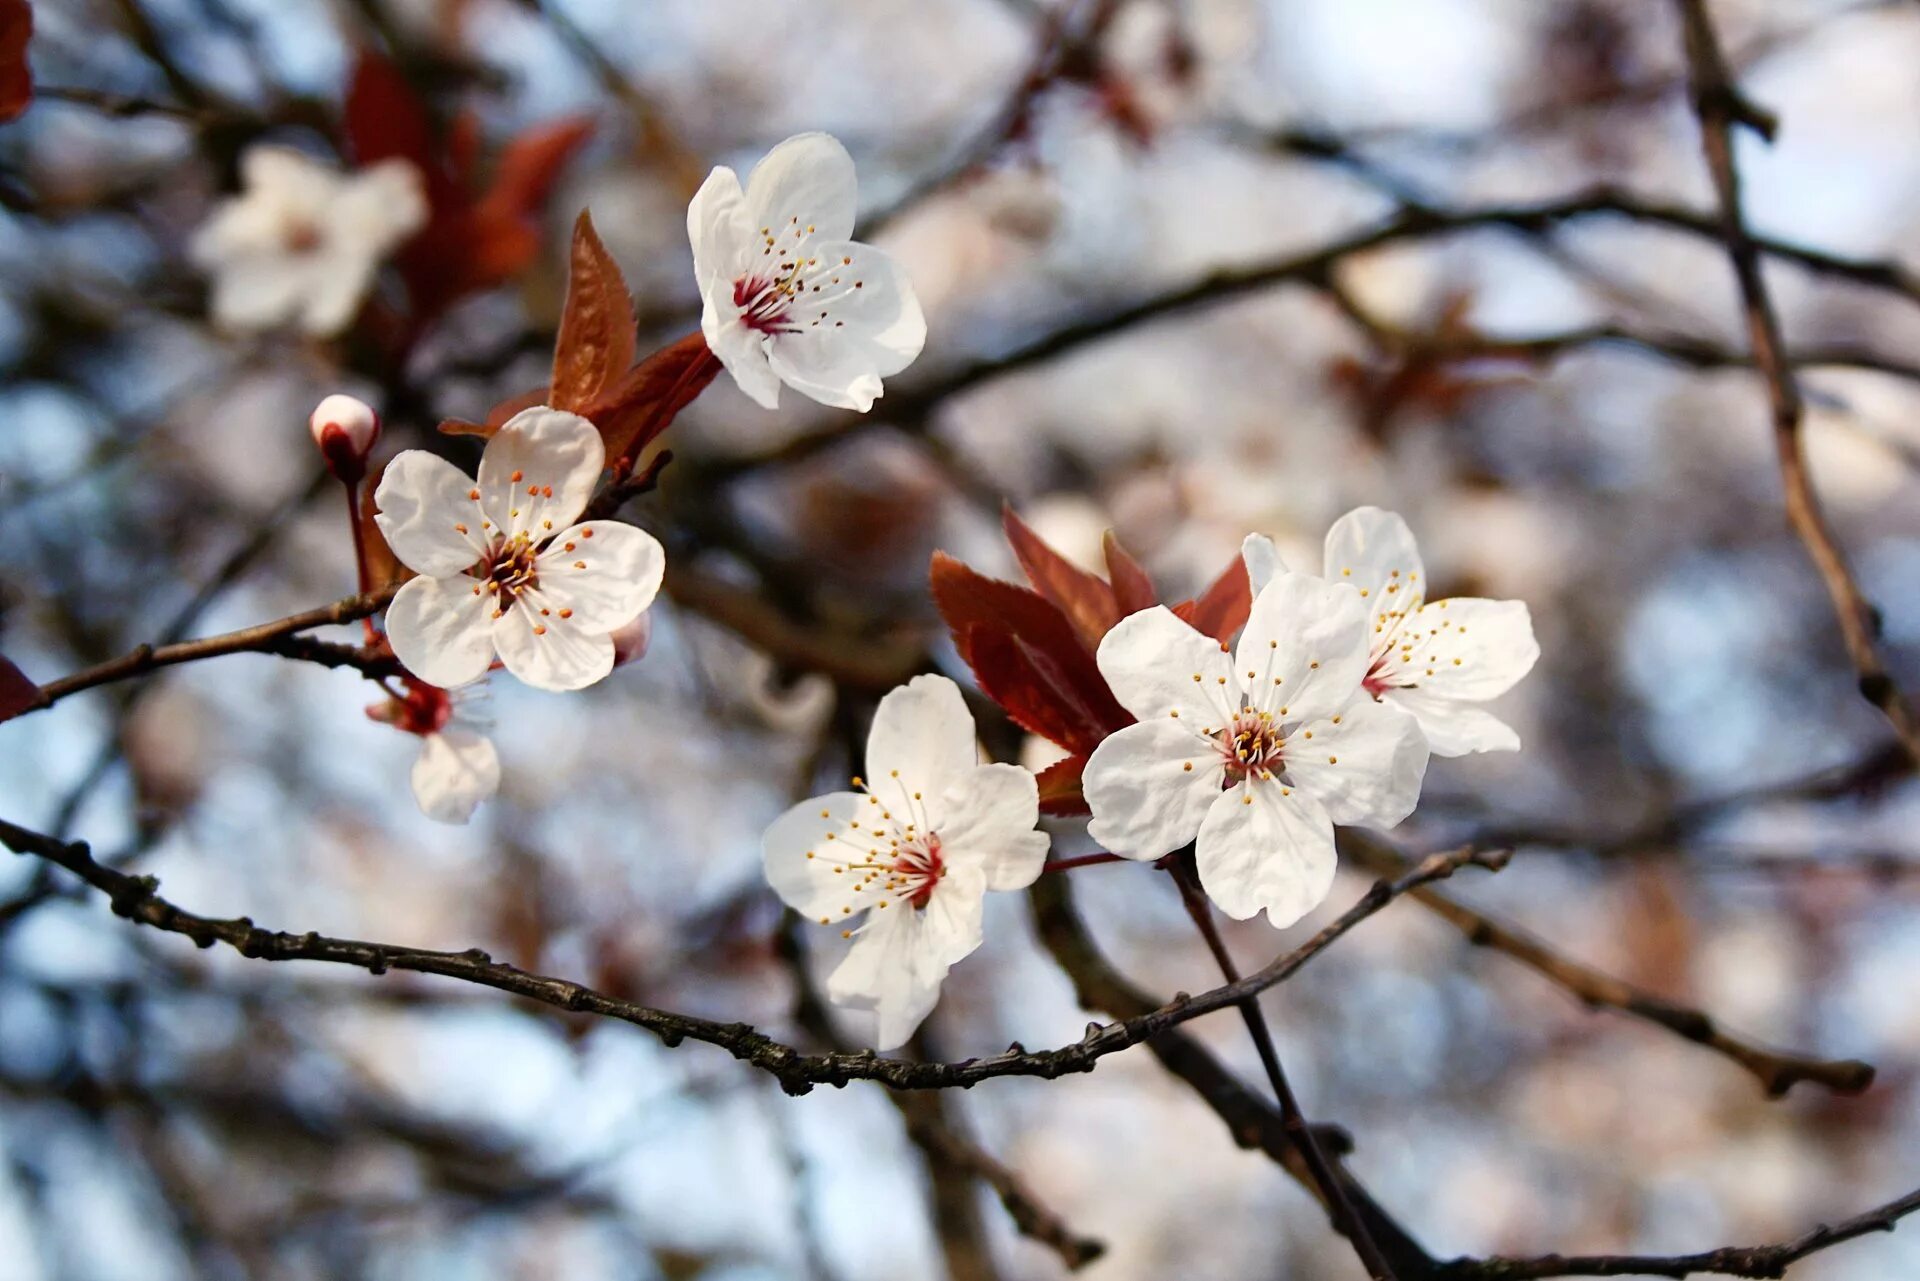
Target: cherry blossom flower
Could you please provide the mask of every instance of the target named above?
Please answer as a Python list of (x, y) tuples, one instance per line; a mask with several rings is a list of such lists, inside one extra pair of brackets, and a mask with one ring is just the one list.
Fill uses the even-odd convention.
[(494, 743), (482, 732), (483, 722), (473, 713), (474, 693), (485, 688), (481, 686), (453, 693), (407, 678), (405, 695), (367, 708), (368, 717), (420, 737), (422, 746), (410, 775), (411, 789), (423, 813), (438, 822), (465, 825), (478, 805), (496, 794), (500, 781), (500, 766)]
[(604, 448), (594, 425), (579, 416), (542, 406), (519, 412), (487, 442), (476, 481), (434, 454), (405, 450), (388, 465), (376, 494), (379, 526), (397, 557), (418, 575), (402, 587), (387, 610), (386, 635), (401, 663), (417, 677), (446, 689), (466, 684), (486, 674), (496, 654), (511, 673), (529, 685), (551, 690), (574, 690), (595, 683), (612, 669), (616, 647), (612, 634), (651, 604), (662, 579), (665, 552), (651, 534), (611, 520), (577, 521), (603, 471)]
[(404, 160), (390, 159), (353, 173), (343, 173), (297, 151), (268, 144), (251, 147), (240, 161), (244, 193), (222, 203), (191, 243), (192, 258), (213, 277), (211, 313), (220, 326), (240, 330), (264, 330), (289, 322), (318, 338), (337, 334), (353, 319), (381, 261), (427, 222), (428, 206), (420, 173)]
[(798, 913), (827, 925), (864, 914), (864, 922), (845, 931), (855, 944), (828, 980), (828, 996), (837, 1005), (872, 1013), (876, 1020), (875, 1046), (888, 1050), (903, 1043), (931, 1010), (948, 969), (980, 946), (984, 894), (990, 890), (1017, 890), (1033, 882), (1043, 866), (1050, 839), (1037, 830), (1037, 787), (1032, 773), (1011, 764), (978, 764), (974, 725), (956, 684), (942, 676), (923, 675), (883, 697), (871, 726), (867, 751), (868, 780), (854, 779), (857, 790), (836, 792), (797, 804), (770, 825), (762, 841), (767, 878), (781, 898)]
[(1518, 734), (1492, 714), (1473, 705), (1503, 694), (1529, 672), (1540, 654), (1524, 602), (1469, 598), (1425, 601), (1426, 576), (1412, 532), (1399, 514), (1363, 506), (1342, 517), (1327, 533), (1323, 571), (1328, 580), (1353, 585), (1370, 606), (1371, 655), (1363, 686), (1375, 699), (1416, 718), (1434, 753), (1446, 757), (1519, 748)]
[(882, 379), (903, 370), (921, 351), (927, 329), (911, 280), (884, 251), (850, 240), (857, 210), (854, 162), (839, 141), (823, 133), (806, 133), (780, 143), (751, 171), (744, 191), (734, 170), (716, 166), (688, 207), (688, 229), (703, 306), (702, 329), (709, 347), (748, 396), (767, 409), (776, 407), (782, 381), (820, 403), (866, 412), (882, 393)]
[(1195, 842), (1200, 881), (1212, 901), (1237, 920), (1265, 909), (1276, 928), (1291, 924), (1320, 903), (1331, 887), (1335, 864), (1333, 823), (1391, 827), (1411, 812), (1417, 800), (1429, 753), (1413, 721), (1365, 697), (1360, 686), (1368, 665), (1366, 604), (1354, 589), (1282, 570), (1258, 593), (1235, 653), (1159, 606), (1128, 616), (1107, 634), (1096, 653), (1099, 667), (1117, 699), (1139, 722), (1108, 736), (1092, 754), (1083, 775), (1092, 836), (1113, 853), (1147, 861)]

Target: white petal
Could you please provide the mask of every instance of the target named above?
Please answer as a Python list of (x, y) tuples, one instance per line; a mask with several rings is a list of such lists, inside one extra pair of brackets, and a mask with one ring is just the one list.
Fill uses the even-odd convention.
[(1481, 702), (1502, 695), (1531, 670), (1540, 653), (1524, 602), (1466, 598), (1453, 598), (1428, 604), (1402, 624), (1392, 656), (1394, 680), (1447, 699)]
[(1254, 601), (1235, 656), (1235, 676), (1244, 680), (1251, 704), (1280, 714), (1288, 723), (1318, 718), (1339, 709), (1359, 690), (1369, 665), (1367, 616), (1364, 603), (1353, 589), (1306, 574), (1289, 571), (1276, 574)]
[(635, 526), (613, 521), (592, 521), (564, 529), (536, 559), (540, 595), (554, 611), (570, 610), (572, 623), (585, 631), (611, 631), (631, 621), (654, 601), (664, 573), (664, 550), (653, 536)]
[(952, 964), (975, 949), (980, 942), (981, 896), (977, 880), (956, 873), (943, 880), (924, 912), (899, 902), (870, 913), (846, 959), (828, 979), (827, 994), (836, 1005), (871, 1012), (876, 1018), (875, 1048), (887, 1051), (905, 1043), (937, 1002), (940, 986)]
[(474, 490), (473, 481), (448, 461), (420, 450), (406, 450), (395, 456), (386, 468), (375, 495), (377, 525), (396, 557), (416, 573), (434, 577), (456, 576), (475, 564), (487, 551), (488, 540), (482, 536), (479, 504), (469, 496)]
[(1407, 816), (1416, 806), (1430, 753), (1414, 717), (1361, 695), (1332, 717), (1310, 722), (1289, 736), (1284, 747), (1284, 774), (1297, 790), (1309, 792), (1335, 823), (1391, 827)]
[(772, 368), (791, 386), (821, 403), (866, 412), (882, 393), (882, 379), (901, 371), (921, 353), (926, 337), (926, 321), (909, 276), (889, 254), (858, 242), (842, 241), (814, 245), (809, 254), (827, 265), (811, 277), (787, 315), (794, 332), (776, 332), (767, 345)]
[(1124, 857), (1151, 861), (1193, 840), (1210, 805), (1219, 796), (1226, 775), (1219, 747), (1168, 718), (1132, 725), (1107, 737), (1093, 752), (1083, 772), (1083, 790), (1092, 815), (1088, 832), (1104, 849)]
[(1398, 514), (1371, 506), (1354, 509), (1334, 523), (1326, 536), (1323, 572), (1327, 580), (1349, 584), (1365, 594), (1371, 619), (1377, 624), (1393, 612), (1416, 609), (1425, 589), (1425, 572), (1412, 531)]
[(884, 805), (911, 812), (916, 804), (926, 813), (928, 826), (939, 831), (946, 816), (940, 811), (949, 786), (969, 776), (978, 763), (974, 721), (956, 684), (943, 676), (920, 675), (882, 697), (870, 728), (866, 757), (868, 790)]
[(1273, 540), (1264, 534), (1249, 534), (1242, 542), (1242, 558), (1247, 571), (1252, 592), (1256, 595), (1264, 588), (1275, 574), (1286, 571), (1286, 567)]
[(478, 591), (479, 580), (460, 575), (451, 577), (416, 577), (403, 585), (388, 608), (385, 621), (387, 638), (401, 664), (417, 678), (444, 689), (468, 684), (486, 674), (495, 653), (490, 634), (491, 595)]
[(819, 240), (843, 240), (852, 234), (856, 214), (857, 186), (854, 162), (842, 144), (828, 133), (810, 132), (791, 137), (774, 147), (750, 172), (745, 191), (752, 228), (769, 227), (774, 234), (787, 226), (811, 227)]
[(687, 229), (695, 266), (696, 281), (704, 294), (716, 282), (724, 284), (730, 293), (732, 282), (747, 272), (752, 256), (752, 231), (745, 196), (733, 169), (716, 166), (701, 185), (687, 208)]
[(834, 869), (865, 861), (866, 855), (846, 838), (859, 838), (848, 826), (870, 808), (869, 798), (854, 792), (838, 792), (806, 800), (788, 809), (768, 827), (762, 839), (763, 867), (768, 880), (780, 899), (802, 916), (823, 924), (845, 919), (857, 905), (850, 894), (859, 874)]
[(526, 685), (553, 691), (572, 691), (596, 683), (613, 669), (614, 647), (610, 632), (583, 628), (577, 619), (561, 618), (560, 608), (538, 591), (525, 591), (499, 618), (491, 620), (491, 638), (507, 670)]
[(328, 219), (334, 235), (353, 251), (372, 261), (385, 256), (426, 224), (429, 212), (422, 174), (412, 163), (393, 157), (353, 174), (328, 212)]
[(984, 872), (987, 889), (1001, 891), (1025, 888), (1039, 875), (1051, 842), (1047, 834), (1035, 830), (1038, 819), (1036, 779), (1028, 770), (1011, 764), (989, 764), (975, 768), (950, 785), (941, 808), (945, 811), (937, 830), (944, 858), (951, 864), (976, 866)]
[(740, 308), (733, 302), (733, 283), (726, 278), (717, 278), (703, 289), (702, 331), (710, 351), (723, 365), (744, 394), (765, 409), (777, 409), (780, 381), (769, 361), (767, 340), (765, 334), (742, 323)]
[(1519, 750), (1521, 740), (1514, 730), (1494, 715), (1475, 706), (1417, 689), (1389, 689), (1381, 697), (1386, 706), (1402, 709), (1417, 720), (1433, 754), (1444, 757), (1455, 757), (1481, 752)]
[(308, 277), (298, 296), (300, 327), (310, 336), (325, 338), (339, 334), (354, 319), (373, 281), (378, 266), (374, 260), (358, 254), (333, 254), (321, 262), (307, 264)]
[(428, 817), (441, 822), (465, 825), (478, 805), (495, 794), (500, 783), (500, 767), (495, 747), (489, 738), (463, 726), (450, 725), (441, 731), (424, 737), (420, 754), (411, 772), (411, 786), (419, 806)]
[(584, 417), (539, 405), (514, 415), (487, 443), (479, 470), (478, 486), (484, 511), (495, 527), (509, 534), (527, 533), (536, 539), (547, 538), (579, 518), (598, 483), (604, 464), (604, 448), (598, 430)]
[(286, 209), (310, 211), (323, 209), (338, 197), (347, 179), (344, 174), (296, 149), (273, 145), (256, 145), (247, 149), (240, 161), (242, 186), (250, 194), (269, 199)]
[(1226, 726), (1238, 705), (1242, 686), (1231, 671), (1231, 660), (1218, 641), (1198, 631), (1161, 605), (1122, 618), (1102, 639), (1095, 657), (1100, 670), (1119, 703), (1143, 722), (1166, 720), (1175, 712), (1193, 734)]
[(1324, 900), (1333, 882), (1336, 860), (1332, 823), (1318, 804), (1296, 788), (1289, 794), (1277, 781), (1246, 782), (1221, 795), (1213, 804), (1200, 828), (1195, 861), (1203, 889), (1218, 908), (1235, 919), (1248, 919), (1264, 908), (1276, 929), (1293, 924)]

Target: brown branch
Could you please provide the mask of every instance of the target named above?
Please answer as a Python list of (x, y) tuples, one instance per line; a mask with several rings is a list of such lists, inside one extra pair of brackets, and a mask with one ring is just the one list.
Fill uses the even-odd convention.
[[(1413, 888), (1409, 894), (1458, 930), (1470, 943), (1506, 955), (1564, 989), (1591, 1009), (1610, 1009), (1649, 1022), (1725, 1056), (1754, 1075), (1770, 1096), (1779, 1097), (1800, 1081), (1814, 1082), (1840, 1094), (1863, 1092), (1873, 1081), (1875, 1068), (1857, 1060), (1828, 1061), (1764, 1048), (1726, 1032), (1710, 1015), (1663, 999), (1559, 954), (1540, 939), (1463, 904), (1426, 886)], [(1392, 875), (1407, 862), (1389, 846), (1351, 830), (1341, 832), (1341, 852), (1346, 858), (1376, 874)]]
[(1080, 1042), (1032, 1053), (1017, 1046), (997, 1055), (951, 1062), (926, 1062), (880, 1057), (870, 1052), (807, 1055), (740, 1022), (726, 1023), (649, 1007), (599, 992), (583, 984), (496, 962), (482, 949), (453, 952), (259, 928), (248, 918), (208, 918), (182, 909), (159, 895), (157, 878), (130, 875), (99, 864), (84, 843), (66, 842), (0, 820), (0, 844), (62, 867), (107, 896), (115, 913), (136, 923), (187, 937), (204, 949), (221, 943), (247, 957), (271, 961), (310, 961), (353, 966), (379, 976), (394, 970), (432, 974), (490, 987), (563, 1009), (617, 1019), (657, 1034), (670, 1047), (689, 1039), (712, 1045), (776, 1077), (791, 1093), (802, 1094), (823, 1083), (841, 1087), (852, 1080), (874, 1080), (898, 1089), (962, 1088), (1001, 1076), (1055, 1077), (1093, 1071), (1099, 1059), (1143, 1042), (1186, 1021), (1233, 1005), (1289, 978), (1339, 937), (1402, 895), (1470, 864), (1497, 868), (1504, 858), (1464, 852), (1432, 856), (1397, 880), (1379, 882), (1350, 909), (1303, 944), (1246, 978), (1195, 996), (1183, 996), (1137, 1017), (1089, 1028)]
[(1683, 1278), (1697, 1274), (1714, 1274), (1753, 1278), (1781, 1278), (1790, 1267), (1815, 1253), (1871, 1233), (1893, 1231), (1902, 1218), (1920, 1209), (1920, 1190), (1833, 1225), (1822, 1225), (1786, 1243), (1744, 1247), (1726, 1247), (1690, 1255), (1668, 1256), (1605, 1255), (1587, 1256), (1548, 1255), (1534, 1258), (1459, 1259), (1444, 1265), (1439, 1275), (1445, 1281), (1535, 1281), (1542, 1278), (1628, 1276)]
[(1807, 468), (1802, 435), (1804, 406), (1787, 354), (1779, 318), (1764, 279), (1761, 242), (1749, 231), (1741, 206), (1741, 183), (1734, 156), (1733, 131), (1740, 124), (1772, 138), (1773, 118), (1747, 100), (1732, 79), (1704, 0), (1676, 0), (1683, 25), (1692, 99), (1720, 209), (1719, 230), (1736, 276), (1754, 357), (1766, 383), (1788, 521), (1807, 550), (1826, 587), (1864, 698), (1885, 714), (1915, 765), (1920, 765), (1920, 726), (1878, 652), (1879, 617), (1860, 589), (1820, 505)]
[(398, 588), (396, 584), (376, 592), (349, 597), (330, 604), (267, 623), (211, 637), (162, 645), (142, 645), (122, 656), (40, 686), (39, 708), (43, 709), (72, 694), (144, 674), (163, 667), (243, 652), (277, 653), (347, 666), (352, 649), (288, 644), (288, 638), (316, 627), (356, 621), (374, 614), (391, 600)]

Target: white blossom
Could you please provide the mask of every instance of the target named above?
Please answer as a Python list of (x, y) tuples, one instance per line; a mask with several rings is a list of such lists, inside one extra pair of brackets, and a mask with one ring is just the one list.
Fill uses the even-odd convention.
[(1360, 686), (1368, 663), (1366, 605), (1353, 588), (1281, 570), (1259, 591), (1236, 651), (1197, 631), (1160, 606), (1131, 615), (1106, 634), (1097, 653), (1098, 666), (1118, 700), (1139, 722), (1106, 738), (1089, 758), (1083, 778), (1092, 836), (1111, 852), (1140, 860), (1156, 859), (1195, 841), (1197, 870), (1206, 893), (1226, 914), (1242, 920), (1264, 909), (1276, 927), (1291, 924), (1324, 900), (1336, 868), (1333, 823), (1390, 827), (1412, 812), (1429, 755), (1415, 723), (1365, 697)]
[(497, 654), (509, 672), (529, 685), (551, 690), (579, 689), (604, 677), (615, 663), (614, 633), (651, 604), (662, 579), (665, 553), (655, 538), (636, 527), (606, 519), (577, 523), (604, 469), (604, 447), (594, 425), (575, 414), (538, 406), (519, 413), (488, 441), (476, 481), (434, 454), (404, 451), (389, 464), (376, 494), (379, 526), (396, 556), (419, 576), (403, 586), (387, 610), (387, 636), (402, 665), (425, 682), (450, 689), (484, 676)]
[(987, 890), (1017, 890), (1033, 882), (1043, 866), (1050, 840), (1034, 829), (1038, 816), (1034, 775), (1012, 764), (979, 764), (973, 720), (955, 684), (942, 676), (923, 675), (883, 697), (870, 729), (866, 779), (854, 779), (857, 789), (815, 797), (791, 808), (770, 826), (763, 839), (764, 869), (775, 891), (794, 911), (823, 924), (865, 919), (845, 931), (855, 944), (827, 982), (833, 1003), (874, 1015), (876, 1048), (891, 1049), (903, 1043), (932, 1009), (947, 971), (981, 943), (983, 900)]
[(465, 825), (477, 807), (497, 792), (502, 774), (495, 746), (484, 732), (486, 721), (475, 712), (476, 704), (485, 694), (485, 684), (450, 692), (407, 678), (405, 692), (366, 709), (369, 717), (420, 738), (420, 751), (410, 774), (411, 789), (423, 814), (438, 822)]
[(716, 166), (688, 206), (688, 230), (703, 307), (702, 327), (708, 346), (748, 396), (766, 408), (776, 408), (781, 382), (824, 404), (866, 412), (882, 393), (882, 379), (903, 370), (920, 352), (927, 332), (920, 305), (908, 275), (888, 254), (851, 239), (856, 215), (855, 164), (839, 141), (823, 133), (806, 133), (779, 143), (751, 172), (744, 190), (733, 169)]
[(1531, 669), (1540, 654), (1525, 602), (1472, 598), (1425, 601), (1426, 575), (1413, 535), (1400, 515), (1364, 506), (1344, 515), (1327, 533), (1323, 574), (1328, 580), (1354, 586), (1369, 604), (1370, 659), (1363, 686), (1375, 699), (1417, 719), (1434, 753), (1445, 757), (1519, 748), (1519, 737), (1504, 722), (1475, 705), (1505, 693)]
[(429, 212), (421, 174), (404, 160), (392, 159), (346, 174), (292, 149), (257, 144), (241, 158), (243, 194), (223, 202), (195, 235), (190, 249), (194, 262), (213, 277), (211, 311), (216, 324), (236, 330), (263, 330), (290, 323), (319, 338), (337, 334), (354, 318), (382, 260), (425, 224)]

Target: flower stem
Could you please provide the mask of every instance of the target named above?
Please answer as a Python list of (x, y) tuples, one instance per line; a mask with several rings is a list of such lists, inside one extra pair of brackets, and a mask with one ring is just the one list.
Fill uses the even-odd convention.
[[(355, 556), (358, 592), (364, 596), (372, 591), (371, 573), (362, 523), (358, 494), (358, 478), (343, 480), (348, 511), (349, 525)], [(370, 615), (362, 619), (365, 634), (369, 642), (378, 640), (379, 636)]]
[[(1280, 1110), (1282, 1126), (1302, 1156), (1337, 1229), (1349, 1239), (1372, 1281), (1395, 1281), (1394, 1273), (1354, 1210), (1341, 1177), (1324, 1154), (1290, 1086), (1257, 997), (1237, 1003), (1274, 1092)], [(1213, 920), (1211, 907), (1198, 883), (1191, 853), (1180, 854), (1168, 866), (1180, 891), (1183, 903), (1214, 957), (1226, 981), (1235, 983), (1241, 976)]]
[(1042, 868), (1042, 872), (1062, 872), (1078, 867), (1126, 861), (1119, 856), (1108, 852), (1095, 852), (1087, 854), (1049, 861)]

